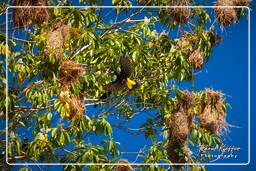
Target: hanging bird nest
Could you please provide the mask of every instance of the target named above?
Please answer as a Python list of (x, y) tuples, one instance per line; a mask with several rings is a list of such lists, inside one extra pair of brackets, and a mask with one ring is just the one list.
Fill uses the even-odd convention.
[[(199, 39), (203, 39), (201, 40), (206, 41), (208, 40), (211, 45), (214, 46), (220, 43), (222, 39), (223, 38), (219, 35), (209, 31), (203, 31), (203, 33), (198, 35), (199, 34), (191, 33), (192, 32), (183, 33), (180, 39), (178, 40), (177, 45), (183, 52), (187, 57), (188, 55), (187, 61), (192, 69), (201, 69), (203, 66), (204, 62), (205, 54), (201, 49), (199, 45)], [(210, 38), (206, 40), (201, 38), (202, 37), (208, 37)]]
[(133, 169), (128, 161), (129, 160), (124, 159), (120, 159), (118, 162), (118, 163), (122, 163), (125, 165), (119, 165), (116, 167), (116, 171), (134, 171), (134, 169)]
[[(167, 152), (168, 158), (173, 164), (178, 163), (184, 163), (188, 162), (190, 157), (192, 154), (192, 153), (189, 148), (187, 144), (188, 143), (181, 144), (179, 143), (169, 142), (167, 146)], [(179, 170), (180, 169), (182, 168), (182, 165), (174, 165), (175, 168)]]
[(84, 73), (86, 71), (81, 64), (74, 63), (73, 61), (65, 61), (61, 64), (60, 75), (60, 81), (62, 84), (61, 90), (66, 90), (70, 88), (71, 84), (75, 84), (79, 82), (79, 79)]
[(47, 40), (47, 46), (48, 48), (46, 50), (46, 56), (48, 59), (50, 54), (56, 55), (55, 56), (56, 60), (59, 62), (64, 52), (64, 48), (65, 40), (71, 33), (71, 26), (68, 25), (61, 22), (62, 23), (57, 25), (59, 26), (55, 26), (55, 28), (48, 33)]
[(69, 103), (70, 107), (70, 112), (69, 119), (72, 120), (74, 118), (78, 119), (82, 117), (84, 114), (86, 108), (85, 107), (84, 101), (80, 98), (75, 96), (74, 97), (68, 98), (67, 101)]
[(181, 110), (182, 111), (180, 111), (176, 113), (171, 115), (171, 116), (168, 120), (169, 125), (170, 129), (170, 135), (169, 139), (171, 142), (184, 143), (187, 139), (187, 138), (192, 130), (193, 120), (193, 119), (192, 115), (188, 114)]
[(179, 143), (184, 143), (192, 130), (193, 122), (193, 116), (190, 110), (194, 103), (194, 96), (187, 91), (183, 91), (181, 95), (174, 100), (175, 103), (174, 106), (172, 115), (168, 118), (167, 119), (166, 123), (167, 127), (170, 131), (169, 132), (169, 141)]
[(209, 90), (205, 90), (204, 95), (205, 93), (205, 98), (202, 103), (202, 112), (200, 115), (200, 122), (201, 128), (203, 128), (213, 134), (215, 133), (220, 134), (227, 131), (227, 128), (229, 124), (225, 121), (226, 115), (226, 108), (224, 102), (223, 98), (222, 100), (223, 95), (221, 92)]
[[(171, 22), (177, 22), (179, 24), (187, 24), (189, 20), (191, 14), (191, 10), (188, 8), (169, 8), (169, 12), (168, 12), (171, 19)], [(169, 6), (189, 6), (191, 5), (191, 1), (189, 0), (171, 0), (169, 4)]]
[(216, 9), (215, 7), (215, 14), (216, 18), (222, 26), (227, 26), (233, 24), (238, 20), (237, 13), (236, 9), (235, 8), (227, 7), (219, 7), (218, 9), (218, 6), (234, 6), (236, 5), (234, 1), (235, 0), (219, 0), (215, 3), (217, 7)]
[(190, 54), (188, 59), (187, 60), (190, 65), (192, 69), (201, 69), (204, 63), (204, 53), (199, 49), (201, 48), (198, 48)]
[(199, 44), (198, 37), (195, 33), (187, 32), (188, 33), (183, 33), (181, 37), (178, 41), (177, 46), (181, 48), (184, 53), (185, 51), (186, 56), (189, 56), (193, 51), (199, 47)]
[[(195, 98), (194, 94), (191, 94), (186, 90), (180, 94), (173, 100), (174, 102), (173, 112), (171, 116), (167, 119), (166, 123), (166, 127), (169, 129), (168, 134), (169, 134), (168, 139), (167, 149), (168, 159), (173, 163), (183, 163), (187, 162), (188, 158), (191, 154), (190, 150), (187, 146), (187, 139), (191, 132), (193, 128), (193, 120), (194, 116), (191, 110), (195, 103)], [(183, 167), (181, 166), (175, 166), (177, 169)]]
[(190, 112), (188, 110), (193, 106), (195, 102), (195, 98), (193, 94), (189, 93), (189, 91), (187, 90), (185, 90), (175, 98), (174, 101), (175, 102), (174, 107), (173, 113), (180, 112), (178, 111), (182, 111), (186, 113)]
[(29, 25), (30, 24), (41, 24), (45, 21), (47, 21), (49, 17), (49, 13), (47, 8), (29, 8), (29, 6), (48, 6), (47, 0), (14, 0), (14, 6), (24, 6), (24, 8), (14, 8), (13, 13), (13, 20), (14, 24), (18, 27), (25, 27)]

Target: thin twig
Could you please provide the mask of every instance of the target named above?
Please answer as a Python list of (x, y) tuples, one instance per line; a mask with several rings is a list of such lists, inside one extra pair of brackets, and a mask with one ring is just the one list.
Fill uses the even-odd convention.
[(34, 159), (33, 161), (37, 167), (40, 171), (43, 171)]
[[(128, 21), (134, 16), (140, 13), (141, 13), (144, 8), (140, 9), (141, 10), (134, 12), (136, 13), (131, 14), (130, 16), (123, 20), (119, 22), (113, 24), (113, 25), (110, 29), (115, 29), (113, 32), (112, 30), (111, 32), (111, 30), (104, 33), (99, 37), (101, 38), (105, 36), (105, 35), (110, 34), (114, 32), (120, 30), (118, 29), (117, 29), (114, 28), (118, 28), (117, 27), (116, 25), (120, 25)], [(85, 50), (92, 45), (92, 42), (90, 42), (90, 43), (86, 45), (76, 52), (70, 59), (72, 60), (79, 54)]]
[(18, 38), (12, 37), (9, 39), (14, 39), (15, 40), (24, 42), (31, 43), (35, 42), (36, 41), (32, 41)]

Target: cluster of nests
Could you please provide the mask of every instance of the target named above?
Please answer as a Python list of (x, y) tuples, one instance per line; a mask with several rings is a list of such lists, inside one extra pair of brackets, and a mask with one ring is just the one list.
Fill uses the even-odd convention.
[[(198, 35), (189, 32), (182, 35), (178, 42), (178, 47), (180, 47), (186, 54), (187, 57), (188, 55), (187, 61), (190, 65), (192, 69), (200, 69), (203, 67), (205, 55), (204, 53), (199, 46), (199, 42)], [(222, 39), (223, 38), (219, 35), (208, 31), (204, 31), (202, 37), (210, 37), (209, 41), (210, 41), (211, 46), (215, 46), (215, 45), (219, 44)]]
[[(246, 6), (252, 0), (219, 0), (214, 3), (218, 7), (216, 8), (215, 9), (215, 14), (216, 18), (222, 26), (225, 26), (233, 24), (238, 20), (238, 8), (226, 7), (219, 7), (222, 6)], [(192, 11), (188, 8), (169, 8), (168, 13), (171, 19), (171, 22), (176, 22), (179, 24), (186, 24), (190, 21), (189, 20), (192, 15)], [(170, 6), (192, 6), (192, 0), (170, 0), (169, 5)]]
[[(70, 111), (70, 115), (67, 117), (71, 120), (74, 118), (78, 119), (80, 118), (84, 115), (85, 109), (85, 105), (83, 100), (83, 96), (75, 95), (77, 96), (70, 96), (69, 93), (72, 86), (77, 84), (80, 82), (80, 78), (85, 74), (86, 70), (82, 65), (74, 62), (75, 61), (69, 60), (65, 61), (61, 61), (60, 58), (57, 58), (60, 66), (60, 78), (59, 80), (61, 84), (60, 94), (59, 98), (64, 102), (67, 102), (69, 105), (71, 110)], [(55, 53), (60, 54), (59, 50)]]
[(13, 13), (13, 21), (16, 26), (21, 27), (25, 27), (29, 25), (30, 24), (42, 24), (43, 22), (48, 20), (49, 16), (49, 12), (47, 8), (33, 8), (29, 6), (48, 6), (47, 0), (14, 0), (14, 6), (22, 6), (22, 8), (14, 8)]
[[(238, 14), (239, 9), (237, 8), (223, 7), (218, 7), (220, 8), (216, 8), (215, 11), (216, 17), (220, 24), (224, 26), (230, 25), (236, 23), (238, 19), (239, 19)], [(239, 6), (248, 5), (249, 2), (251, 2), (251, 0), (219, 0), (215, 3), (217, 7), (220, 6)]]
[[(44, 7), (40, 8), (40, 7), (35, 8), (30, 6), (48, 6), (47, 0), (15, 0), (14, 2), (14, 6), (21, 6), (17, 8), (14, 8), (13, 13), (13, 20), (14, 24), (18, 27), (25, 27), (32, 24), (39, 25), (43, 24), (44, 22), (48, 20), (50, 16), (48, 8)], [(47, 42), (47, 47), (45, 53), (48, 58), (50, 54), (56, 55), (55, 56), (58, 62), (59, 61), (64, 51), (65, 39), (72, 34), (72, 30), (71, 26), (67, 25), (67, 20), (62, 20), (56, 24), (48, 31)]]
[(68, 103), (69, 104), (70, 112), (68, 116), (65, 117), (67, 117), (71, 120), (74, 118), (78, 119), (82, 117), (84, 114), (86, 108), (84, 103), (83, 96), (78, 95), (74, 95), (72, 96), (69, 94), (71, 86), (79, 83), (80, 81), (79, 79), (83, 76), (85, 72), (85, 68), (84, 68), (79, 64), (75, 63), (72, 61), (65, 61), (61, 63), (60, 74), (61, 90), (59, 97), (64, 103)]
[[(65, 43), (72, 34), (72, 27), (68, 25), (66, 20), (63, 20), (59, 22), (48, 32), (46, 45), (45, 52), (45, 61), (49, 61), (50, 55), (54, 55), (54, 57), (55, 61), (53, 63), (58, 65), (60, 66), (59, 79), (59, 80), (61, 84), (61, 94), (69, 93), (69, 91), (73, 85), (75, 85), (79, 83), (80, 82), (80, 78), (85, 74), (86, 70), (86, 68), (81, 64), (73, 62), (75, 61), (69, 60), (64, 61), (63, 62), (62, 57), (65, 52)], [(82, 117), (85, 111), (85, 107), (84, 103), (83, 98), (78, 95), (75, 96), (65, 95), (64, 96), (60, 95), (59, 98), (64, 102), (68, 103), (70, 107), (70, 115), (67, 117), (71, 120), (74, 118), (78, 119)]]
[[(70, 96), (68, 92), (72, 85), (77, 84), (81, 76), (84, 75), (85, 69), (81, 64), (78, 64), (71, 60), (65, 61), (62, 60), (62, 57), (65, 52), (65, 43), (72, 34), (72, 27), (68, 25), (68, 21), (64, 19), (60, 21), (50, 28), (47, 34), (47, 40), (45, 43), (46, 47), (44, 53), (46, 63), (50, 64), (54, 63), (60, 66), (60, 75), (61, 89), (60, 98), (64, 103), (68, 103), (70, 107), (70, 113), (69, 117), (71, 120), (74, 116), (77, 117), (81, 117), (85, 110), (85, 106), (81, 97), (77, 96)], [(24, 8), (14, 8), (13, 15), (13, 20), (14, 24), (18, 27), (26, 27), (31, 24), (40, 25), (49, 19), (50, 15), (49, 14), (48, 8), (33, 8), (29, 6), (48, 6), (47, 0), (15, 0), (14, 3), (15, 6), (24, 6)], [(51, 54), (53, 55), (55, 60), (49, 63)]]
[[(194, 120), (198, 116), (200, 123), (200, 128), (205, 130), (212, 134), (222, 134), (227, 128), (228, 124), (225, 120), (226, 116), (225, 106), (222, 93), (217, 91), (207, 89), (202, 91), (200, 95), (203, 99), (197, 100), (198, 94), (192, 94), (187, 91), (183, 91), (181, 95), (173, 100), (174, 102), (174, 106), (172, 114), (166, 120), (166, 127), (168, 134), (168, 142), (167, 151), (168, 157), (172, 163), (185, 163), (189, 161), (192, 153), (189, 149), (187, 139), (190, 134), (195, 127)], [(196, 111), (191, 109), (196, 106), (198, 107)], [(176, 167), (181, 167), (180, 165)]]

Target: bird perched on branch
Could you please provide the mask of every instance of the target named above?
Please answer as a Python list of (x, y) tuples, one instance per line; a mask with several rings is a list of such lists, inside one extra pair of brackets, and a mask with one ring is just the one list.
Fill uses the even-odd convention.
[(121, 70), (120, 73), (115, 73), (117, 77), (115, 81), (110, 83), (105, 86), (105, 89), (107, 92), (103, 94), (100, 98), (101, 99), (105, 99), (110, 96), (112, 92), (116, 92), (121, 90), (127, 86), (130, 90), (136, 83), (128, 78), (131, 76), (132, 70), (131, 64), (129, 59), (124, 55), (120, 57), (119, 61)]

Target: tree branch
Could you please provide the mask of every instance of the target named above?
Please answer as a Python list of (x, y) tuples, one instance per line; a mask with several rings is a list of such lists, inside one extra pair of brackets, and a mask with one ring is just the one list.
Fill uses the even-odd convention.
[[(140, 10), (135, 12), (125, 19), (119, 22), (113, 24), (112, 27), (109, 28), (109, 31), (107, 31), (100, 36), (100, 38), (104, 37), (105, 35), (110, 34), (114, 32), (120, 30), (118, 29), (117, 29), (113, 31), (111, 30), (117, 28), (118, 26), (116, 25), (120, 25), (128, 21), (129, 22), (133, 21), (129, 19), (133, 18), (132, 17), (140, 13), (141, 13), (144, 8), (140, 9)], [(90, 43), (86, 45), (76, 52), (70, 59), (72, 60), (78, 55), (92, 45), (91, 41)]]
[(18, 38), (12, 37), (9, 38), (12, 39), (19, 41), (30, 43), (34, 43), (35, 41), (26, 40)]

